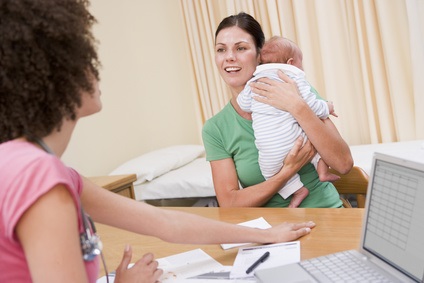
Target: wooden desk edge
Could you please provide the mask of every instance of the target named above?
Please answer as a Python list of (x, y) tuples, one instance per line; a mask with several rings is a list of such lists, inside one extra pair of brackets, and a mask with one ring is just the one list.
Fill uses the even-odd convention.
[(106, 189), (109, 189), (115, 187), (120, 187), (126, 184), (131, 183), (132, 183), (137, 180), (137, 175), (135, 174), (128, 174), (124, 175), (114, 175), (100, 176), (88, 177), (91, 181), (102, 187)]

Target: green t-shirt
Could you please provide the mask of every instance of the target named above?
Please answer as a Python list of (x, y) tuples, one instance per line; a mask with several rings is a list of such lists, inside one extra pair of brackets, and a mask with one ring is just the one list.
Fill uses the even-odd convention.
[[(243, 118), (238, 114), (229, 102), (219, 113), (207, 121), (204, 126), (202, 132), (203, 141), (206, 152), (206, 159), (210, 161), (233, 158), (239, 181), (242, 187), (253, 186), (266, 180), (262, 176), (258, 162), (258, 151), (255, 145), (255, 141), (252, 125), (252, 121)], [(307, 164), (298, 172), (303, 183), (309, 190), (309, 195), (303, 201), (299, 207), (341, 207), (342, 203), (340, 200), (338, 192), (332, 184), (327, 182), (320, 182), (316, 170), (312, 164)], [(268, 207), (286, 207), (290, 204), (291, 196), (285, 200), (277, 193), (264, 205)]]

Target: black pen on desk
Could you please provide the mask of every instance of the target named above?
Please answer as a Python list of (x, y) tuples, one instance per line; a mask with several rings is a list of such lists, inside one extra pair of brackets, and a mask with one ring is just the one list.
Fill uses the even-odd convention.
[(265, 253), (256, 261), (246, 270), (246, 274), (248, 274), (252, 272), (258, 265), (262, 263), (270, 256), (270, 252), (268, 251)]

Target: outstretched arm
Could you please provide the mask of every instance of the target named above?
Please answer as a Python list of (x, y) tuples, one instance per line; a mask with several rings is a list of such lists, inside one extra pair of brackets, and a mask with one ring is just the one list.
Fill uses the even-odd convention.
[(168, 210), (132, 200), (110, 192), (99, 187), (87, 179), (84, 179), (84, 189), (82, 197), (82, 201), (86, 211), (90, 214), (95, 221), (130, 231), (145, 235), (155, 236), (165, 241), (179, 243), (204, 244), (235, 243), (240, 242), (273, 243), (294, 240), (309, 233), (311, 228), (316, 225), (312, 222), (292, 224), (284, 223), (266, 230), (249, 228), (238, 225), (226, 223), (198, 216), (193, 214)]

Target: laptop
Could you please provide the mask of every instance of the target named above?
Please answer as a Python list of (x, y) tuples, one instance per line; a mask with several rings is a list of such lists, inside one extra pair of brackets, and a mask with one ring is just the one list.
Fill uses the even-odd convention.
[[(257, 270), (254, 275), (260, 283), (268, 283), (295, 282), (301, 283), (314, 282), (424, 282), (424, 159), (422, 163), (380, 153), (375, 153), (372, 162), (372, 167), (368, 187), (364, 218), (359, 249), (340, 252), (307, 260), (292, 264), (272, 268)], [(318, 271), (322, 265), (330, 264), (336, 262), (323, 272)], [(371, 279), (364, 279), (359, 276), (367, 276), (371, 273), (376, 275)], [(347, 279), (352, 275), (354, 279)], [(355, 269), (357, 263), (359, 268)], [(347, 267), (346, 272), (343, 267)]]

